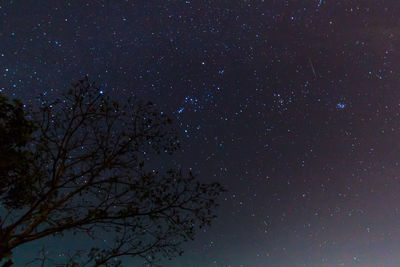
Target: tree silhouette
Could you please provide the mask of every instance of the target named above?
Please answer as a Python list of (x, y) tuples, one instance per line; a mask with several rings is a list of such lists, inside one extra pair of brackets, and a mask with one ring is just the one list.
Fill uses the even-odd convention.
[(0, 182), (0, 192), (3, 197), (3, 201), (14, 208), (22, 204), (23, 201), (27, 201), (26, 195), (28, 195), (25, 189), (24, 183), (31, 182), (34, 176), (29, 173), (30, 167), (30, 163), (32, 159), (31, 154), (24, 148), (29, 140), (32, 133), (35, 129), (34, 123), (26, 119), (25, 116), (22, 103), (18, 100), (14, 100), (11, 102), (4, 96), (0, 95)]
[[(12, 151), (24, 170), (10, 166), (1, 173), (1, 186), (0, 259), (10, 257), (13, 249), (23, 244), (49, 236), (56, 236), (68, 232), (87, 235), (95, 241), (100, 234), (106, 233), (114, 238), (112, 242), (98, 247), (94, 245), (83, 254), (78, 250), (64, 266), (121, 266), (121, 256), (141, 257), (146, 262), (154, 262), (162, 257), (170, 258), (182, 254), (182, 242), (192, 239), (197, 229), (210, 224), (215, 215), (216, 200), (223, 189), (219, 183), (206, 184), (198, 182), (190, 172), (186, 175), (178, 168), (163, 169), (161, 162), (166, 162), (169, 156), (180, 147), (170, 119), (153, 104), (130, 99), (122, 105), (110, 99), (86, 78), (76, 83), (60, 99), (49, 100), (42, 96), (40, 107), (30, 115), (35, 124), (24, 118), (20, 103), (11, 104), (3, 98), (0, 103), (0, 122), (9, 125), (9, 130), (0, 132), (2, 138), (0, 164), (6, 164), (6, 159)], [(19, 129), (19, 134), (14, 137), (12, 127)], [(15, 120), (21, 123), (15, 126)], [(13, 113), (18, 114), (14, 120)]]

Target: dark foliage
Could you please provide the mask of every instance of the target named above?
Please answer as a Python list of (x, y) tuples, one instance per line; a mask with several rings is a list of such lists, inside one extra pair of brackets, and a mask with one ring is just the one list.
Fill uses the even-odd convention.
[(121, 256), (141, 257), (147, 262), (153, 262), (161, 257), (172, 257), (182, 254), (181, 243), (192, 239), (197, 229), (210, 224), (215, 215), (216, 200), (223, 189), (219, 183), (204, 184), (197, 181), (191, 173), (184, 175), (180, 169), (161, 170), (158, 158), (163, 155), (170, 155), (180, 147), (169, 118), (157, 109), (156, 105), (133, 100), (120, 104), (104, 96), (95, 85), (84, 79), (74, 85), (62, 98), (52, 101), (42, 98), (40, 109), (31, 115), (36, 126), (36, 132), (32, 122), (26, 120), (20, 103), (9, 104), (3, 97), (0, 102), (1, 122), (4, 126), (0, 132), (1, 148), (0, 164), (2, 164), (1, 180), (3, 216), (1, 220), (0, 245), (0, 260), (8, 256), (14, 248), (31, 241), (68, 232), (87, 235), (96, 241), (98, 233), (107, 233), (115, 238), (105, 247), (93, 247), (85, 252), (77, 251), (64, 266), (121, 266)]
[(9, 101), (7, 97), (0, 95), (0, 182), (0, 192), (3, 196), (3, 201), (9, 206), (16, 208), (20, 207), (29, 201), (29, 193), (27, 189), (29, 184), (33, 181), (33, 177), (30, 173), (30, 167), (32, 160), (31, 154), (24, 148), (31, 139), (31, 135), (35, 128), (34, 123), (26, 119), (25, 116), (22, 103), (17, 100)]

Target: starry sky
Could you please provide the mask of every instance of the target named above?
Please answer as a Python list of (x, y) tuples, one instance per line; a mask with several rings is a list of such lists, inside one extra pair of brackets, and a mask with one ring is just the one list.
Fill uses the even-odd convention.
[[(73, 82), (87, 75), (100, 86), (103, 91), (121, 100), (133, 95), (158, 103), (174, 120), (183, 144), (182, 149), (174, 158), (184, 168), (192, 168), (201, 182), (218, 181), (229, 190), (220, 200), (219, 216), (212, 227), (200, 232), (194, 242), (185, 244), (185, 256), (163, 263), (164, 266), (400, 266), (400, 82), (400, 5), (399, 1), (367, 0), (162, 0), (143, 1), (125, 0), (58, 1), (30, 0), (1, 0), (0, 5), (0, 91), (23, 100), (27, 105), (34, 104), (35, 96), (41, 92), (55, 97)], [(16, 250), (20, 265), (35, 254), (35, 246), (27, 245)], [(54, 243), (53, 257), (61, 257), (66, 249), (73, 248), (75, 240), (66, 238), (62, 244)]]

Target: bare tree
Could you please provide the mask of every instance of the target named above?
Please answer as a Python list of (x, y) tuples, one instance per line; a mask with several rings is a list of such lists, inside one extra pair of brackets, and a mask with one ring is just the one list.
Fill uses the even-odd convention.
[[(46, 237), (65, 233), (84, 234), (95, 240), (99, 234), (106, 233), (114, 238), (107, 246), (98, 247), (94, 246), (83, 254), (78, 250), (79, 257), (71, 257), (67, 266), (120, 266), (122, 256), (142, 257), (146, 262), (153, 262), (161, 257), (172, 257), (182, 254), (181, 243), (194, 238), (195, 230), (209, 224), (215, 216), (214, 211), (218, 195), (224, 190), (220, 184), (216, 183), (207, 184), (198, 182), (190, 172), (186, 175), (176, 167), (163, 171), (161, 167), (163, 161), (167, 162), (168, 157), (179, 148), (179, 143), (169, 118), (157, 109), (156, 105), (131, 99), (122, 105), (109, 99), (92, 83), (85, 78), (72, 86), (61, 98), (51, 101), (42, 96), (40, 108), (30, 115), (37, 127), (26, 147), (30, 154), (28, 173), (19, 179), (13, 179), (13, 183), (2, 194), (2, 213), (0, 225), (0, 260), (10, 257), (13, 249), (26, 243)], [(14, 188), (23, 188), (22, 192)]]

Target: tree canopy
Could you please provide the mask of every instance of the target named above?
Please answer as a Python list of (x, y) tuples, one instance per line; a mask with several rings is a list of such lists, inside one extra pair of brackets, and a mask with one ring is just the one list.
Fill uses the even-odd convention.
[(31, 155), (25, 147), (30, 139), (32, 133), (35, 129), (34, 121), (26, 120), (22, 103), (17, 100), (9, 101), (7, 97), (0, 95), (0, 181), (0, 192), (3, 197), (3, 202), (12, 207), (18, 207), (22, 202), (27, 200), (25, 196), (27, 196), (26, 187), (24, 183), (29, 183), (33, 177), (29, 173), (31, 159)]
[(76, 83), (58, 99), (48, 99), (42, 95), (40, 107), (26, 117), (21, 102), (9, 102), (3, 95), (0, 99), (0, 146), (1, 184), (0, 259), (10, 258), (14, 248), (38, 239), (70, 233), (88, 236), (95, 241), (99, 233), (106, 233), (114, 238), (106, 245), (96, 247), (96, 242), (86, 251), (77, 251), (63, 266), (121, 266), (121, 260), (124, 256), (141, 257), (146, 262), (154, 262), (161, 257), (173, 257), (182, 254), (182, 242), (193, 239), (197, 229), (209, 225), (214, 218), (219, 194), (224, 191), (220, 183), (201, 183), (190, 172), (186, 173), (177, 167), (163, 168), (161, 157), (173, 155), (180, 145), (171, 120), (152, 103), (130, 99), (123, 103), (111, 100), (86, 78)]

